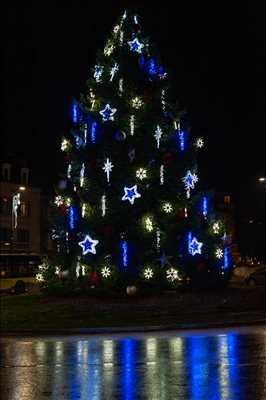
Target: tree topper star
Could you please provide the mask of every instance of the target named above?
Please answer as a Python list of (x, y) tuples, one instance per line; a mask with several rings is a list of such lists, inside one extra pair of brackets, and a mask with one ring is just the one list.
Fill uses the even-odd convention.
[(124, 187), (124, 194), (122, 198), (123, 201), (128, 200), (131, 204), (135, 204), (134, 203), (135, 198), (140, 198), (141, 196), (137, 191), (137, 185), (135, 185), (131, 187)]
[(82, 254), (85, 255), (90, 252), (90, 253), (95, 254), (96, 254), (96, 250), (95, 247), (99, 242), (98, 240), (94, 240), (89, 236), (91, 235), (87, 234), (84, 239), (84, 240), (78, 243), (82, 248)]

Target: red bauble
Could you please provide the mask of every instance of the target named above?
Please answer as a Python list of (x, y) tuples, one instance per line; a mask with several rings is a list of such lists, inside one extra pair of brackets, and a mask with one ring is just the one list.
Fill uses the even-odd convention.
[(163, 155), (163, 160), (166, 165), (171, 164), (173, 161), (173, 157), (172, 153), (168, 152)]
[(96, 271), (92, 271), (90, 277), (90, 284), (93, 285), (97, 286), (99, 284), (99, 280), (100, 281)]

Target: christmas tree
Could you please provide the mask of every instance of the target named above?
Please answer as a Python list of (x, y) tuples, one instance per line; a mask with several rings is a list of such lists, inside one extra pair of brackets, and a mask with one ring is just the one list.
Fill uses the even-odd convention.
[[(78, 101), (74, 101), (72, 107), (72, 127), (62, 140), (61, 148), (65, 155), (66, 178), (60, 182), (55, 198), (52, 237), (56, 242), (57, 254), (49, 263), (55, 270), (57, 276), (66, 272), (73, 279), (83, 277), (99, 284), (122, 285), (139, 284), (175, 285), (186, 276), (195, 282), (208, 280), (213, 282), (226, 281), (230, 273), (231, 265), (228, 240), (223, 222), (216, 217), (212, 206), (210, 194), (201, 192), (196, 160), (197, 154), (204, 145), (203, 138), (193, 136), (188, 126), (185, 114), (174, 101), (169, 76), (154, 46), (143, 34), (138, 17), (134, 12), (126, 11), (114, 27), (103, 50), (99, 52), (96, 64), (93, 68), (85, 90)], [(40, 271), (40, 280), (44, 277)], [(42, 266), (44, 271), (49, 267)]]

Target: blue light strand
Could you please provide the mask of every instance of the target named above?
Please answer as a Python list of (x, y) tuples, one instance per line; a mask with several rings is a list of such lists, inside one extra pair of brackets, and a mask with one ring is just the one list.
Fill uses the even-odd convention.
[(97, 124), (96, 122), (92, 122), (91, 129), (91, 142), (95, 144), (96, 142), (96, 134)]
[(180, 130), (178, 132), (179, 140), (180, 150), (183, 151), (185, 150), (185, 135), (184, 131)]
[(225, 247), (224, 250), (223, 264), (223, 268), (226, 269), (229, 267), (229, 252), (228, 247)]
[(202, 200), (202, 213), (205, 218), (207, 217), (208, 213), (208, 199), (205, 195)]
[(74, 123), (78, 123), (79, 117), (79, 107), (77, 102), (75, 101), (73, 101), (72, 108), (72, 119)]
[(75, 228), (75, 214), (74, 207), (72, 206), (70, 206), (68, 210), (69, 216), (69, 226), (71, 230), (74, 230)]
[(128, 265), (128, 246), (126, 241), (124, 239), (121, 243), (122, 251), (122, 259), (123, 267), (127, 267)]
[(191, 254), (191, 245), (190, 247), (192, 240), (192, 232), (189, 232), (188, 235), (188, 253)]

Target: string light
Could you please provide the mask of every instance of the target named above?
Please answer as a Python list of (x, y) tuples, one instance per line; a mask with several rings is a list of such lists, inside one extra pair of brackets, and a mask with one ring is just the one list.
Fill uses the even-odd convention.
[(102, 195), (101, 200), (101, 206), (102, 212), (102, 216), (105, 216), (106, 214), (106, 196), (104, 195)]
[(154, 135), (154, 136), (157, 142), (157, 148), (158, 150), (160, 146), (160, 142), (162, 135), (162, 130), (158, 124)]
[(147, 179), (147, 170), (143, 168), (139, 168), (136, 172), (136, 177), (141, 180), (145, 179), (146, 177)]
[(135, 117), (136, 116), (132, 115), (130, 117), (130, 132), (132, 136), (134, 135), (135, 125)]
[(160, 168), (160, 185), (163, 185), (164, 183), (164, 165), (161, 165)]

